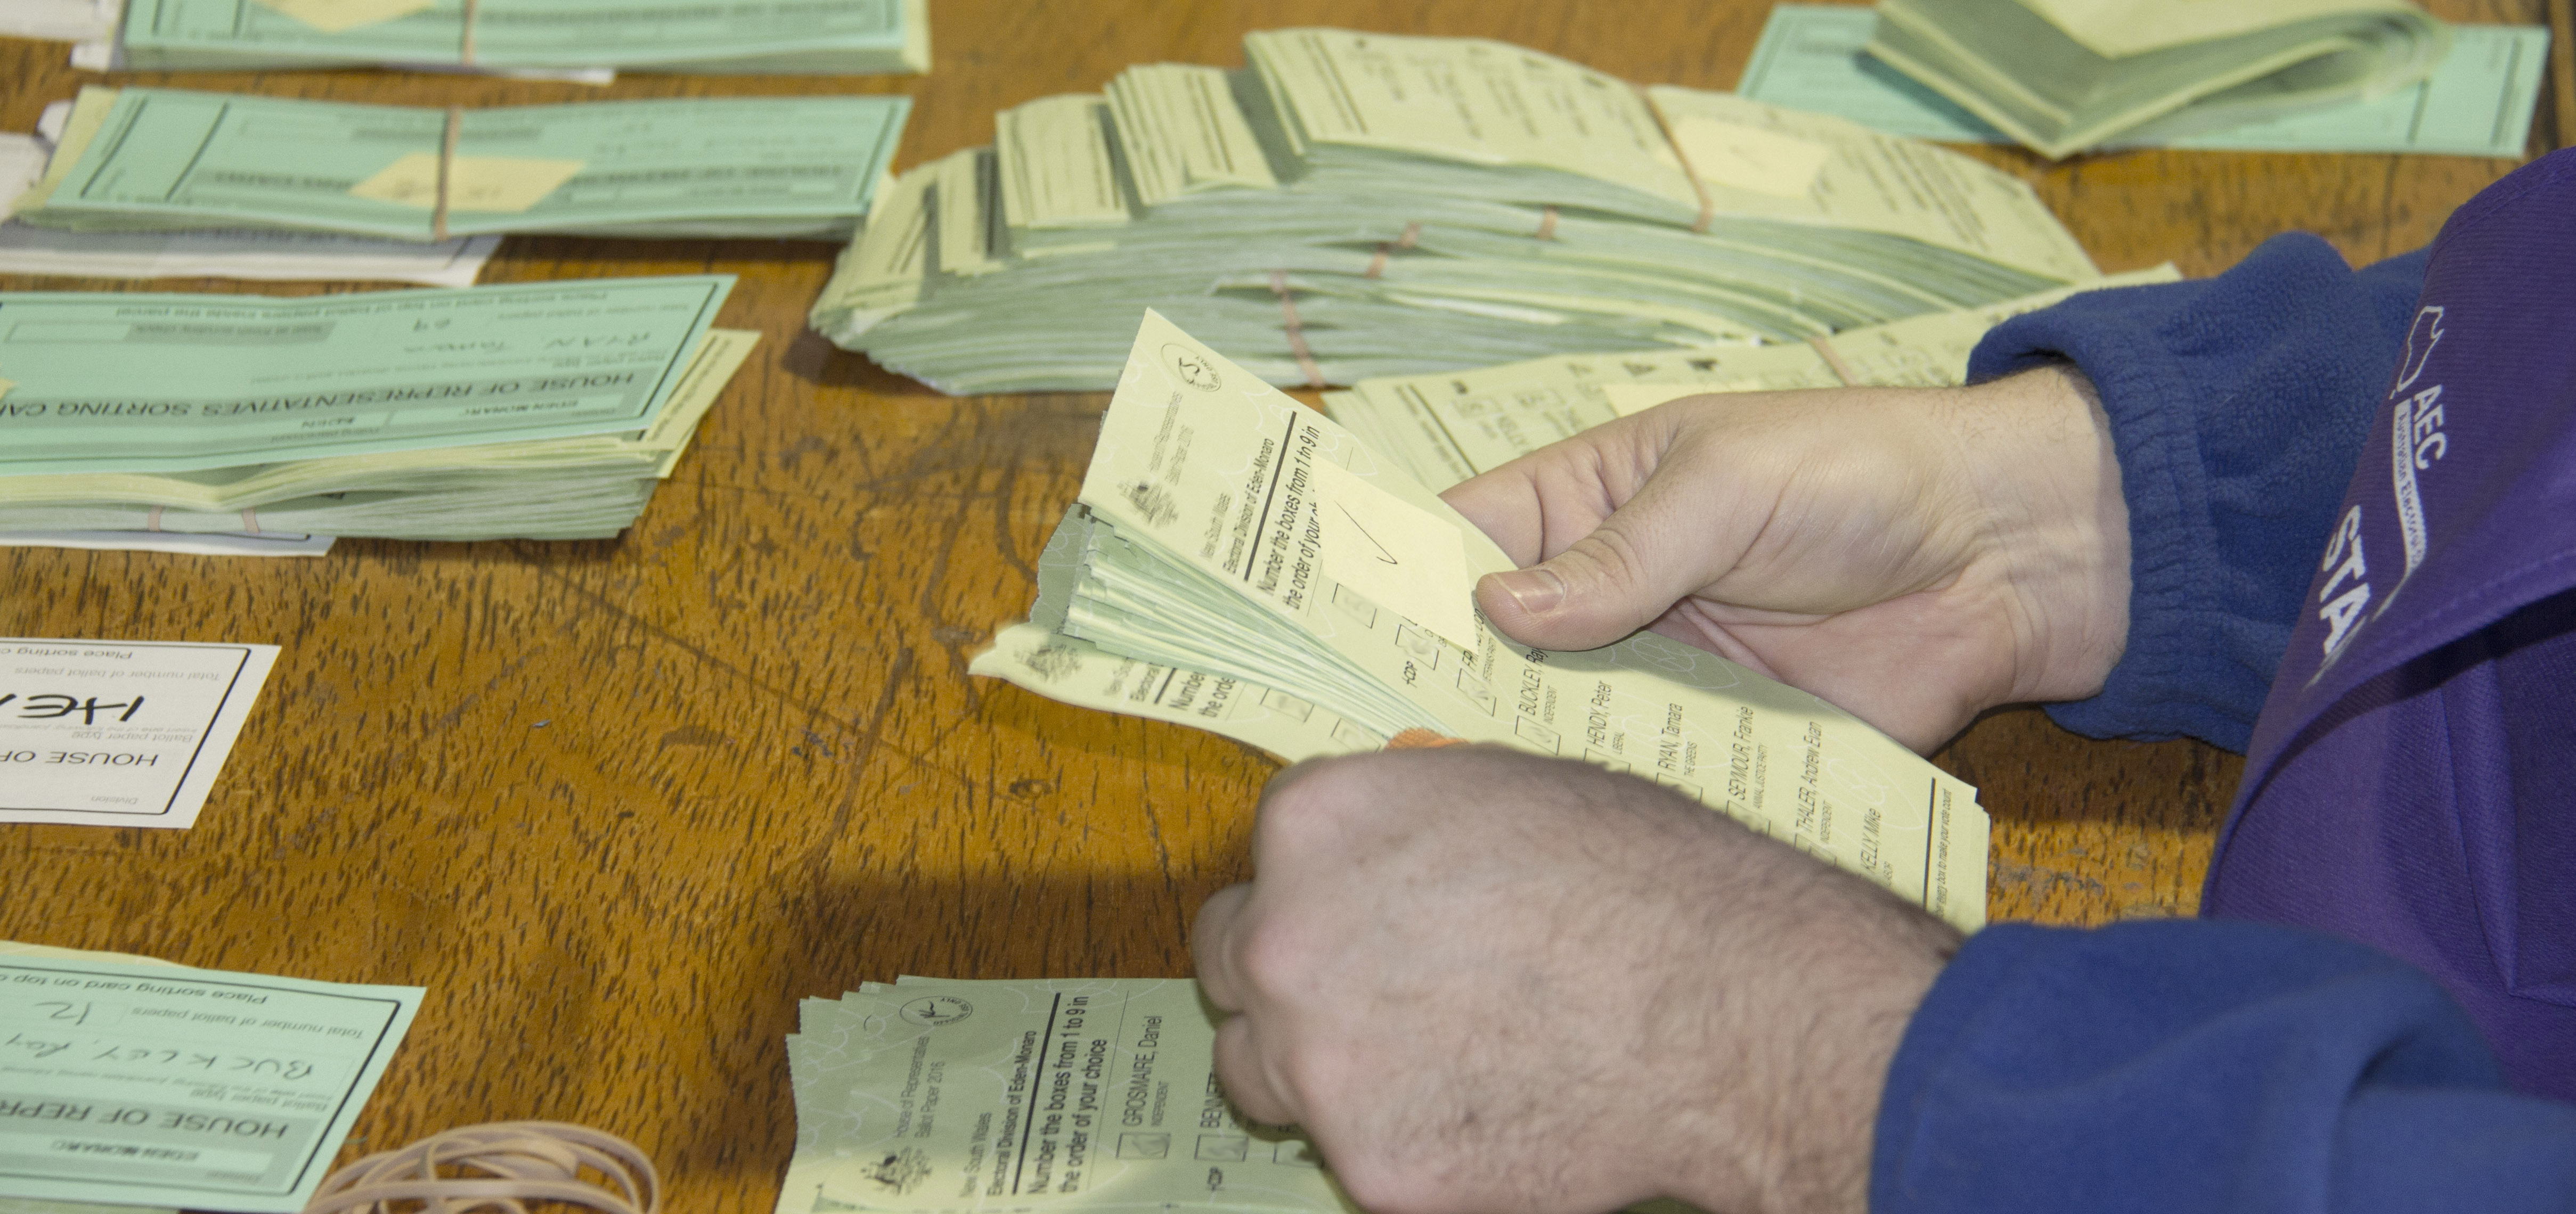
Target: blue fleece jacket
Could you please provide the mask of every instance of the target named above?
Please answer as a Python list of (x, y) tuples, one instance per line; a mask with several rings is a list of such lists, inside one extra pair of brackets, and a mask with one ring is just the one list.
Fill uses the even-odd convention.
[(2192, 735), (2251, 752), (2246, 783), (2222, 840), (2204, 910), (2244, 921), (2134, 924), (2084, 931), (2000, 924), (1970, 939), (1918, 1011), (1890, 1072), (1878, 1122), (1872, 1208), (1893, 1211), (2576, 1211), (2576, 1107), (2547, 1098), (2576, 1089), (2576, 733), (2576, 221), (2576, 152), (2530, 164), (2460, 209), (2432, 249), (2354, 272), (2315, 237), (2280, 237), (2216, 280), (2091, 294), (1997, 327), (1971, 363), (1983, 378), (2051, 359), (2074, 360), (2100, 387), (2119, 451), (2134, 548), (2130, 647), (2100, 697), (2051, 710), (2068, 727), (2099, 735)]

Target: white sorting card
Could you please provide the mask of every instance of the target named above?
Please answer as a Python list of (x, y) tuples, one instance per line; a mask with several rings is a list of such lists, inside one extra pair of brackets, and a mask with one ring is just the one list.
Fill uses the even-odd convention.
[(192, 825), (278, 653), (273, 645), (0, 638), (0, 821), (184, 828)]

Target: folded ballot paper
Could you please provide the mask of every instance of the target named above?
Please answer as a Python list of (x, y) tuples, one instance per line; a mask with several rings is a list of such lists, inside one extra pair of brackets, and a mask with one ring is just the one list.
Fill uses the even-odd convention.
[(2179, 272), (2169, 264), (1983, 307), (1930, 314), (1799, 343), (1754, 347), (1549, 357), (1460, 372), (1366, 379), (1346, 391), (1324, 393), (1324, 409), (1379, 455), (1428, 488), (1438, 491), (1597, 425), (1688, 394), (1849, 386), (1908, 387), (1954, 386), (1965, 382), (1970, 353), (1989, 328), (2009, 317), (2038, 309), (2086, 289), (2178, 281)]
[(704, 276), (581, 281), (285, 299), (147, 294), (0, 294), (0, 508), (0, 532), (121, 531), (288, 533), (437, 540), (606, 538), (640, 514), (757, 336), (708, 326), (734, 280)]
[(1165, 312), (1272, 384), (1315, 384), (1484, 365), (1539, 354), (1792, 341), (1933, 311), (1997, 302), (2098, 277), (2080, 247), (2023, 182), (1959, 155), (1829, 118), (1697, 90), (1637, 87), (1566, 61), (1494, 41), (1296, 29), (1248, 34), (1244, 70), (1158, 63), (1128, 69), (1100, 93), (1041, 98), (998, 114), (994, 143), (916, 167), (899, 179), (845, 255), (810, 318), (827, 338), (951, 393), (1106, 388), (1117, 380), (1127, 339), (1124, 318), (1148, 307)]
[(1835, 706), (1685, 644), (1646, 631), (1596, 651), (1528, 650), (1493, 629), (1473, 605), (1476, 578), (1513, 567), (1503, 552), (1402, 467), (1149, 312), (1107, 415), (1083, 488), (1039, 561), (1039, 598), (1029, 621), (1005, 628), (970, 668), (1063, 702), (1196, 726), (1292, 759), (1375, 750), (1408, 727), (1586, 761), (1645, 777), (1877, 882), (1964, 929), (1983, 923), (1987, 821), (1973, 790)]
[(1214, 1073), (1215, 1014), (1189, 979), (1078, 979), (967, 981), (905, 977), (892, 984), (868, 983), (838, 999), (802, 999), (798, 1032), (786, 1038), (798, 1133), (776, 1214), (952, 1214), (1204, 1210), (1357, 1214), (1313, 1148), (1295, 1129), (1248, 1122), (1227, 1102)]
[(480, 233), (548, 232), (647, 237), (824, 237), (849, 234), (865, 212), (909, 110), (905, 97), (696, 98), (461, 110), (337, 103), (145, 88), (85, 88), (45, 176), (17, 202), (16, 218), (35, 227), (81, 231), (158, 231), (213, 228), (269, 228), (431, 241)]
[(599, 68), (627, 71), (830, 74), (928, 72), (930, 64), (927, 0), (732, 0), (722, 5), (642, 3), (637, 0), (256, 0), (128, 0), (119, 32), (124, 67), (136, 70), (259, 70), (377, 65), (499, 71)]
[(1869, 54), (2045, 156), (2059, 158), (2108, 144), (2153, 144), (2385, 95), (2428, 78), (2452, 44), (2450, 29), (2407, 0), (2277, 0), (2271, 3), (2218, 4), (2203, 0), (1881, 0)]
[[(445, 242), (427, 243), (283, 230), (216, 230), (177, 232), (75, 232), (46, 229), (11, 219), (0, 220), (0, 273), (119, 278), (200, 277), (264, 280), (407, 282), (439, 286), (470, 286), (499, 244), (499, 235), (460, 237)], [(0, 133), (0, 215), (42, 177), (71, 106), (67, 101), (49, 106), (35, 136)]]

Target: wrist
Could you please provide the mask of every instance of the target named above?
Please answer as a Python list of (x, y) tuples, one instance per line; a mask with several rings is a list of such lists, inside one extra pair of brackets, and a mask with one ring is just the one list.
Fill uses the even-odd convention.
[[(1956, 931), (1860, 880), (1768, 842), (1752, 883), (1770, 887), (1750, 897), (1740, 887), (1729, 894), (1736, 942), (1768, 960), (1708, 964), (1702, 975), (1734, 974), (1740, 981), (1698, 992), (1709, 1004), (1716, 1043), (1702, 1053), (1727, 1059), (1700, 1102), (1668, 1122), (1668, 1193), (1703, 1210), (1763, 1212), (1866, 1211), (1878, 1115), (1886, 1079), (1912, 1017), (1962, 940)], [(1747, 933), (1741, 920), (1746, 906), (1761, 906), (1769, 930)], [(1745, 985), (1741, 976), (1770, 974), (1772, 982)], [(1784, 955), (1800, 958), (1794, 967), (1778, 965)]]
[(2001, 624), (2011, 630), (2012, 675), (1989, 708), (2000, 704), (2083, 699), (2098, 693), (2126, 647), (2130, 584), (2130, 549), (2128, 515), (2107, 416), (2092, 382), (2074, 365), (2059, 363), (1961, 389), (1953, 427), (1963, 443), (1970, 490), (1994, 526), (1993, 571), (2003, 587)]

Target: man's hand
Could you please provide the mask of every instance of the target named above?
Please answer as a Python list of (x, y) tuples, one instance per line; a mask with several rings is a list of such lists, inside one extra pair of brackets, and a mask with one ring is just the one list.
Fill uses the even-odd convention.
[(1248, 1118), (1304, 1127), (1354, 1200), (1380, 1214), (1591, 1214), (1663, 1195), (1715, 1212), (1864, 1209), (1878, 1094), (1907, 1021), (1959, 939), (1954, 931), (1858, 878), (1832, 869), (1649, 783), (1577, 763), (1461, 746), (1330, 760), (1291, 768), (1265, 794), (1254, 841), (1255, 881), (1212, 896), (1192, 932), (1198, 975), (1211, 1001), (1235, 1014), (1218, 1029), (1215, 1060), (1228, 1094)]
[(1549, 649), (1592, 649), (1647, 625), (1822, 696), (1922, 752), (1938, 746), (1985, 709), (2007, 703), (2081, 698), (2096, 693), (2125, 645), (2129, 572), (2127, 517), (2105, 419), (2088, 381), (2071, 368), (2049, 368), (1960, 389), (1863, 389), (1693, 396), (1596, 428), (1454, 487), (1443, 496), (1526, 568), (1485, 578), (1477, 598), (1495, 626), (1521, 642)]

